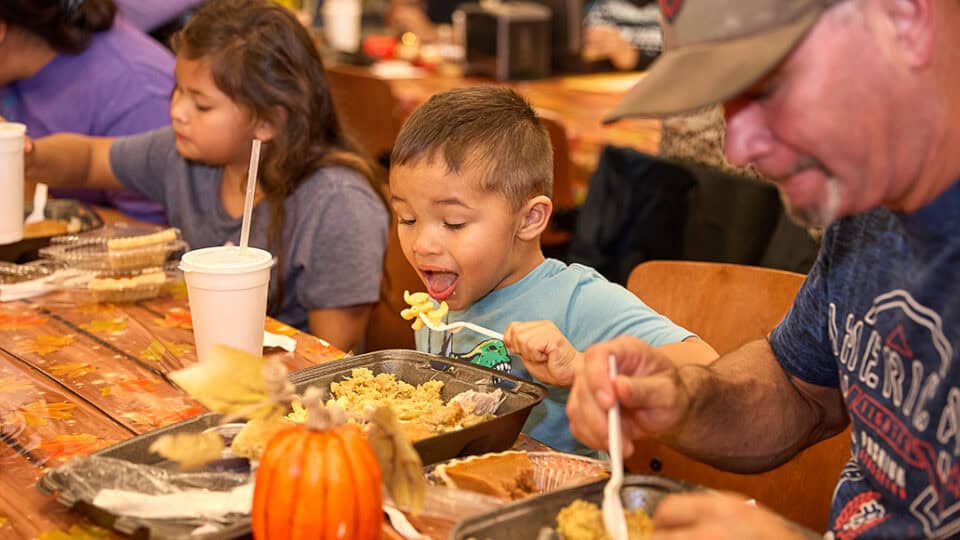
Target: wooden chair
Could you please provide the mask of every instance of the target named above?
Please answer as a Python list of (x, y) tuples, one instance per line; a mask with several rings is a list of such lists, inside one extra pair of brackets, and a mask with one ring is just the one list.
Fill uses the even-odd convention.
[[(572, 165), (569, 147), (569, 141), (566, 129), (558, 116), (550, 111), (538, 110), (541, 122), (548, 131), (553, 149), (553, 165), (554, 177), (552, 198), (554, 205), (554, 216), (559, 212), (574, 210), (576, 206), (572, 182)], [(572, 240), (572, 232), (558, 228), (552, 219), (550, 224), (541, 237), (541, 244), (546, 247), (565, 246)]]
[(367, 330), (365, 344), (367, 351), (401, 348), (406, 349), (415, 349), (414, 332), (411, 328), (410, 321), (403, 320), (400, 315), (400, 311), (408, 306), (403, 299), (403, 293), (405, 289), (413, 292), (423, 290), (423, 285), (419, 277), (403, 255), (396, 229), (397, 225), (394, 219), (390, 232), (384, 260), (384, 275), (381, 287), (381, 299), (371, 314)]
[[(653, 309), (700, 336), (722, 354), (732, 351), (749, 341), (766, 336), (787, 312), (804, 278), (801, 274), (772, 269), (731, 264), (679, 261), (650, 261), (638, 265), (631, 273), (626, 286)], [(759, 503), (800, 524), (820, 532), (826, 530), (833, 491), (841, 469), (850, 457), (850, 428), (845, 432), (811, 447), (787, 463), (771, 471), (753, 475), (727, 473), (695, 461), (652, 441), (643, 441), (627, 463), (628, 469), (637, 473), (662, 475), (717, 489), (735, 491), (755, 498)]]
[(384, 154), (389, 155), (402, 123), (402, 117), (388, 82), (369, 73), (365, 69), (347, 65), (328, 65), (326, 71), (329, 88), (339, 122), (347, 137), (357, 144), (373, 158), (378, 159)]

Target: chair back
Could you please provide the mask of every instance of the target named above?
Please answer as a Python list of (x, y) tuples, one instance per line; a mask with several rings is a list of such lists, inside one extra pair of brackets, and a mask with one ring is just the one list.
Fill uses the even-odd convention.
[[(572, 181), (573, 167), (570, 154), (568, 135), (566, 129), (558, 115), (551, 111), (537, 110), (538, 116), (549, 134), (553, 151), (553, 192), (551, 198), (554, 205), (554, 218), (558, 213), (574, 210), (576, 206)], [(544, 248), (566, 246), (572, 240), (572, 232), (558, 227), (555, 219), (551, 219), (551, 223), (541, 236), (541, 244)]]
[(328, 65), (326, 69), (327, 81), (338, 119), (345, 134), (370, 156), (376, 159), (385, 153), (389, 156), (402, 122), (397, 105), (389, 83), (356, 66), (340, 65)]
[(416, 272), (403, 255), (398, 236), (396, 221), (393, 220), (384, 259), (384, 273), (381, 286), (380, 302), (373, 309), (367, 329), (365, 347), (367, 351), (390, 349), (415, 349), (414, 332), (411, 327), (411, 322), (401, 318), (400, 311), (408, 307), (403, 298), (404, 289), (413, 292), (423, 290), (423, 285)]
[[(701, 337), (722, 354), (733, 351), (749, 341), (765, 337), (786, 314), (804, 278), (802, 274), (766, 268), (720, 263), (681, 261), (652, 261), (639, 264), (630, 275), (627, 288), (636, 294), (650, 307)], [(754, 498), (761, 504), (802, 525), (820, 532), (826, 530), (832, 496), (841, 469), (850, 457), (850, 429), (815, 445), (781, 466), (762, 474), (744, 475), (724, 472), (686, 457), (654, 441), (642, 441), (626, 465), (632, 472), (662, 475), (717, 489), (739, 492)]]

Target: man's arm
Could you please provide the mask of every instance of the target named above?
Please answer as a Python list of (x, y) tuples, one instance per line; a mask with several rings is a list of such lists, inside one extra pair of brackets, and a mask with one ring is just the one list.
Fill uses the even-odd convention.
[(55, 134), (26, 142), (26, 177), (31, 181), (45, 182), (53, 187), (70, 187), (104, 189), (123, 189), (122, 185), (114, 174), (110, 165), (110, 148), (115, 138), (95, 137), (71, 134)]
[[(705, 366), (690, 364), (678, 367), (662, 352), (635, 338), (622, 337), (589, 348), (575, 379), (567, 409), (574, 435), (590, 446), (603, 448), (607, 439), (606, 414), (616, 397), (619, 401), (625, 433), (631, 440), (625, 444), (625, 455), (632, 454), (633, 440), (652, 436), (694, 458), (726, 470), (743, 473), (768, 470), (788, 460), (805, 447), (842, 430), (848, 420), (839, 390), (812, 385), (787, 376), (766, 340), (756, 341)], [(620, 375), (612, 382), (608, 376), (607, 357), (616, 356)]]
[(661, 439), (672, 447), (692, 457), (722, 469), (742, 473), (754, 473), (769, 470), (787, 461), (808, 446), (842, 431), (849, 421), (840, 390), (807, 383), (785, 373), (766, 339), (750, 343), (706, 366), (690, 365), (681, 367), (678, 372), (691, 397), (687, 416), (674, 432), (665, 434)]

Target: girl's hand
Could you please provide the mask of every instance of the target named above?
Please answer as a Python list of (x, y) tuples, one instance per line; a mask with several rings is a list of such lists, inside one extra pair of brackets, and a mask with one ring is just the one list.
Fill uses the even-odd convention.
[(570, 386), (573, 381), (579, 354), (553, 322), (545, 320), (539, 321), (513, 322), (504, 331), (504, 343), (509, 351), (518, 355), (529, 372), (537, 379), (548, 384), (565, 387)]

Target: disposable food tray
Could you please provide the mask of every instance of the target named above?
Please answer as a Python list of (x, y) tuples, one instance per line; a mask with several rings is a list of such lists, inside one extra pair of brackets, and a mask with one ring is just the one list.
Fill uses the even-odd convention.
[[(480, 540), (513, 540), (517, 539), (558, 538), (558, 536), (546, 534), (540, 537), (542, 529), (556, 530), (556, 517), (559, 511), (579, 498), (601, 506), (606, 479), (595, 482), (521, 500), (504, 506), (494, 511), (469, 517), (458, 523), (449, 536), (450, 540), (465, 540), (469, 538)], [(625, 510), (641, 508), (652, 516), (662, 498), (669, 494), (695, 489), (690, 485), (663, 477), (642, 475), (625, 475), (620, 497)]]
[[(291, 374), (290, 378), (300, 392), (309, 385), (327, 389), (330, 383), (348, 378), (354, 368), (366, 367), (375, 373), (392, 373), (400, 380), (416, 385), (433, 379), (445, 382), (441, 397), (446, 400), (465, 390), (491, 391), (499, 387), (506, 395), (494, 419), (460, 430), (421, 440), (414, 445), (426, 464), (468, 454), (501, 451), (513, 444), (532, 408), (543, 400), (547, 391), (545, 387), (489, 369), (452, 359), (406, 350), (390, 350), (369, 353), (304, 369)], [(92, 498), (82, 496), (73, 486), (63, 483), (50, 471), (37, 480), (37, 488), (44, 494), (55, 495), (59, 503), (85, 515), (96, 524), (135, 538), (190, 538), (214, 540), (250, 537), (249, 518), (243, 518), (218, 531), (207, 534), (188, 536), (193, 527), (170, 520), (154, 520), (114, 515), (92, 504)], [(173, 469), (174, 464), (149, 451), (150, 444), (163, 435), (187, 432), (200, 432), (217, 426), (222, 415), (215, 413), (205, 413), (188, 420), (145, 433), (92, 454), (136, 463)]]
[(313, 385), (327, 390), (332, 382), (341, 381), (350, 376), (353, 369), (368, 368), (375, 374), (388, 373), (409, 384), (416, 385), (432, 380), (441, 380), (444, 384), (440, 397), (446, 402), (458, 394), (468, 390), (488, 392), (498, 388), (504, 392), (505, 399), (496, 412), (495, 418), (476, 425), (417, 441), (414, 445), (425, 465), (460, 456), (502, 451), (512, 447), (531, 410), (545, 398), (547, 390), (544, 386), (467, 362), (410, 350), (397, 349), (373, 352), (307, 368), (292, 374), (291, 379), (298, 387)]

